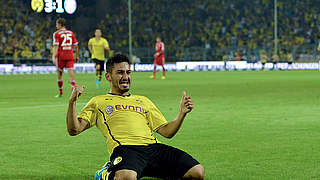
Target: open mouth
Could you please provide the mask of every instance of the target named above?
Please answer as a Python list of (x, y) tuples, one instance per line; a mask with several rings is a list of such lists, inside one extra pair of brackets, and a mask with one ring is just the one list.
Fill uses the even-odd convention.
[(127, 81), (123, 81), (119, 83), (122, 84), (127, 84), (128, 86), (129, 82)]
[(124, 87), (125, 87), (125, 88), (129, 86), (129, 82), (127, 81), (121, 81), (119, 84)]

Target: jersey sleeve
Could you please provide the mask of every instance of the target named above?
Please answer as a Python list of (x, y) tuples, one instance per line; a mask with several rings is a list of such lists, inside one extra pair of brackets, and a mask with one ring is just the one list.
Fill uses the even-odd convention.
[(78, 42), (74, 33), (72, 33), (72, 41), (74, 46), (77, 46), (78, 44)]
[(95, 100), (93, 97), (85, 106), (81, 111), (79, 115), (78, 114), (78, 118), (84, 119), (85, 120), (89, 122), (90, 126), (91, 127), (95, 125), (96, 125), (97, 110)]
[(157, 107), (147, 98), (146, 98), (148, 105), (148, 119), (150, 123), (150, 128), (151, 126), (152, 131), (157, 131), (159, 128), (168, 123), (164, 116), (163, 115)]
[(91, 46), (93, 42), (92, 43), (92, 39), (93, 38), (89, 39), (88, 44), (90, 46)]
[(59, 46), (59, 38), (58, 33), (55, 32), (53, 35), (53, 46)]

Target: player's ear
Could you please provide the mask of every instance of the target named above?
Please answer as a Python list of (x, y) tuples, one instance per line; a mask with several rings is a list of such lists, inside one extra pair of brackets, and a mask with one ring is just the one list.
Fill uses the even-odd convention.
[(111, 81), (111, 77), (109, 73), (110, 72), (106, 72), (105, 76), (107, 81), (111, 82), (109, 81)]

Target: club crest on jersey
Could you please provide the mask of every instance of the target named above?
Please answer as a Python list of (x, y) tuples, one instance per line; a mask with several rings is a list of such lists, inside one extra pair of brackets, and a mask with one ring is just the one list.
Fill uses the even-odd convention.
[(106, 106), (105, 110), (107, 115), (109, 115), (113, 113), (114, 111), (114, 107), (111, 105), (107, 105), (109, 106)]

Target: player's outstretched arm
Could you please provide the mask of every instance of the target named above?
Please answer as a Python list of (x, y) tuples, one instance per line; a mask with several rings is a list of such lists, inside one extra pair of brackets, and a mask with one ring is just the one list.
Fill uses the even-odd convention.
[(80, 118), (77, 118), (76, 106), (76, 102), (77, 100), (84, 90), (85, 86), (82, 86), (76, 85), (73, 91), (69, 100), (69, 105), (66, 119), (67, 123), (67, 129), (70, 136), (74, 136), (82, 132), (88, 128), (89, 128), (89, 123), (86, 121)]
[(191, 112), (194, 106), (193, 102), (190, 96), (186, 96), (186, 94), (184, 91), (182, 97), (180, 104), (180, 111), (175, 119), (159, 129), (157, 132), (163, 136), (167, 138), (171, 138), (177, 133), (180, 128), (187, 113)]

